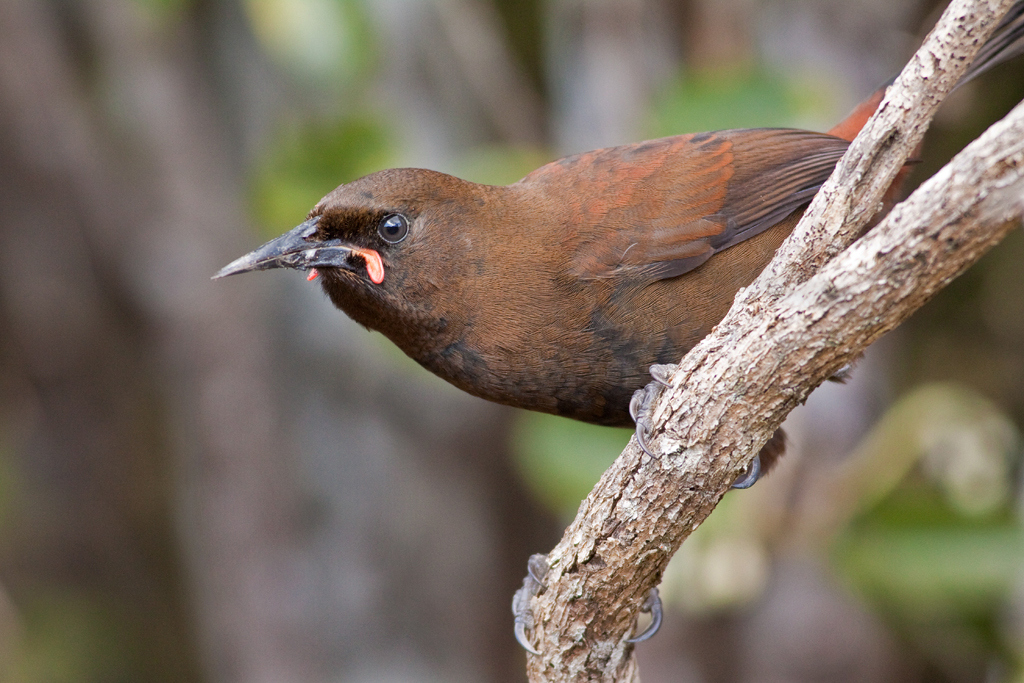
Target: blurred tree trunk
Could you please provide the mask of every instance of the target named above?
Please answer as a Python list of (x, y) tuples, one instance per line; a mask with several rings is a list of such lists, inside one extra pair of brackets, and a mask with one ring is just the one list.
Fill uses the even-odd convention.
[(643, 0), (547, 0), (545, 39), (549, 87), (551, 94), (554, 144), (559, 153), (570, 154), (601, 147), (623, 144), (641, 139), (655, 89), (669, 75), (674, 56), (670, 30), (664, 9), (659, 3)]
[[(213, 291), (207, 277), (222, 258), (246, 245), (237, 174), (231, 172), (202, 72), (188, 50), (190, 35), (178, 35), (130, 4), (100, 1), (69, 4), (5, 2), (2, 97), (5, 181), (1, 232), (6, 364), (14, 381), (6, 394), (8, 405), (33, 406), (14, 447), (25, 475), (24, 536), (4, 568), (17, 597), (67, 582), (95, 596), (142, 649), (131, 653), (132, 679), (193, 680), (202, 667), (222, 681), (309, 680), (308, 667), (289, 644), (291, 626), (283, 603), (294, 497), (276, 428), (266, 325), (259, 318), (259, 288)], [(186, 595), (194, 596), (203, 629), (200, 639), (191, 630)], [(185, 532), (187, 581), (171, 529)]]

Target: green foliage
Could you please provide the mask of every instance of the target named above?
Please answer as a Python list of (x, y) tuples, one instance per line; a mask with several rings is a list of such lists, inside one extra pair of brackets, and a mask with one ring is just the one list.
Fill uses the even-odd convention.
[(833, 100), (827, 88), (811, 82), (784, 78), (776, 74), (760, 70), (740, 70), (725, 72), (709, 72), (694, 74), (678, 79), (668, 87), (653, 110), (653, 135), (664, 136), (692, 132), (750, 127), (820, 127), (830, 113)]
[(906, 620), (925, 621), (939, 617), (973, 619), (979, 616), (992, 616), (1005, 602), (1019, 579), (1020, 568), (1024, 565), (1024, 535), (1018, 525), (995, 525), (976, 528), (953, 525), (868, 526), (846, 534), (837, 547), (834, 558), (846, 575), (861, 591), (886, 612)]
[(343, 90), (367, 73), (373, 61), (375, 41), (360, 0), (245, 0), (244, 5), (254, 33), (276, 63), (299, 81), (315, 87), (326, 87), (333, 91)]
[(1007, 606), (1015, 595), (1024, 565), (1024, 527), (1007, 509), (981, 519), (965, 519), (961, 512), (951, 508), (937, 490), (920, 481), (903, 483), (892, 495), (838, 536), (830, 557), (839, 575), (919, 653), (931, 662), (964, 661), (992, 661), (995, 656), (1011, 663), (1017, 655), (1003, 619)]
[(558, 417), (535, 413), (521, 412), (513, 428), (512, 446), (517, 465), (524, 479), (542, 502), (565, 517), (570, 518), (575, 514), (580, 502), (589, 492), (605, 470), (623, 449), (630, 436), (629, 430), (595, 426)]
[[(932, 384), (913, 391), (894, 405), (854, 456), (863, 460), (862, 472), (878, 482), (881, 463), (904, 462), (893, 470), (904, 474), (892, 479), (883, 474), (884, 490), (876, 484), (861, 486), (864, 502), (831, 539), (831, 559), (836, 571), (929, 660), (939, 662), (949, 658), (988, 658), (1001, 653), (1002, 612), (1014, 594), (1024, 566), (1024, 527), (1010, 493), (1021, 444), (1017, 429), (999, 407), (973, 391), (955, 384)], [(859, 475), (846, 481), (869, 481)]]

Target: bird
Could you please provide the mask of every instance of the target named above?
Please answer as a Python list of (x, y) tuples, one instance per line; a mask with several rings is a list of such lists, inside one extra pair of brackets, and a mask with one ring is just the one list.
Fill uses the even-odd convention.
[[(382, 333), (423, 367), (469, 393), (495, 402), (601, 425), (636, 426), (644, 450), (643, 389), (650, 381), (650, 368), (677, 362), (725, 316), (737, 292), (761, 273), (884, 95), (884, 85), (827, 133), (781, 128), (738, 129), (686, 134), (595, 150), (558, 159), (507, 186), (481, 185), (428, 169), (404, 168), (381, 170), (336, 188), (317, 203), (299, 226), (222, 268), (213, 278), (281, 267), (308, 271), (337, 308), (365, 327)], [(1024, 1), (1012, 7), (961, 82), (1024, 51)], [(781, 431), (775, 434), (736, 485), (743, 488), (772, 469), (785, 449)]]
[[(382, 333), (423, 367), (469, 393), (495, 402), (601, 425), (634, 426), (644, 450), (646, 387), (652, 377), (664, 379), (664, 365), (676, 363), (724, 317), (739, 289), (751, 283), (765, 267), (884, 96), (884, 85), (827, 133), (781, 128), (738, 129), (684, 134), (590, 151), (554, 160), (508, 186), (481, 185), (435, 171), (412, 168), (384, 169), (335, 188), (315, 205), (299, 226), (225, 266), (213, 278), (272, 268), (307, 270), (337, 308), (365, 327)], [(1011, 8), (960, 83), (1024, 52), (1024, 0)], [(771, 470), (785, 450), (781, 429), (765, 445), (733, 485), (743, 489)], [(517, 613), (517, 639), (533, 653), (522, 632), (521, 613)], [(893, 195), (908, 167), (894, 181)]]
[(426, 169), (389, 169), (344, 184), (320, 200), (300, 226), (223, 268), (217, 277), (278, 266), (311, 270), (334, 305), (367, 328), (381, 332), (423, 367), (471, 394), (500, 403), (603, 425), (632, 426), (629, 408), (634, 392), (649, 383), (651, 365), (676, 363), (725, 316), (735, 294), (762, 270), (799, 218), (800, 211), (827, 178), (850, 142), (832, 135), (785, 129), (748, 129), (682, 135), (573, 155), (543, 166), (516, 183), (503, 186), (480, 185)]

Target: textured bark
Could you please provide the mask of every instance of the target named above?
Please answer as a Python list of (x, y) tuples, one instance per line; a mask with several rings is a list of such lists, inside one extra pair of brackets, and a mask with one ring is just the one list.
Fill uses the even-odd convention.
[(634, 681), (639, 679), (628, 638), (634, 626), (637, 610), (686, 536), (711, 512), (741, 470), (792, 409), (818, 385), (912, 313), (1017, 225), (1024, 215), (1024, 104), (990, 129), (855, 245), (850, 246), (875, 214), (887, 187), (919, 142), (939, 102), (949, 92), (1011, 2), (954, 2), (915, 56), (768, 270), (738, 298), (728, 317), (685, 358), (652, 408), (651, 458), (631, 444), (591, 492), (560, 543), (549, 555), (545, 589), (531, 601), (535, 624), (530, 636), (541, 655), (529, 657), (528, 670), (532, 681)]

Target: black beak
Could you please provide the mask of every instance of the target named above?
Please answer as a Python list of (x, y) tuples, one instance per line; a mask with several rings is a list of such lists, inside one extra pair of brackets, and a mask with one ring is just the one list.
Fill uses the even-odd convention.
[(231, 275), (253, 271), (284, 267), (302, 270), (318, 267), (336, 267), (352, 269), (356, 266), (348, 261), (354, 251), (337, 240), (322, 242), (310, 241), (311, 237), (316, 234), (319, 217), (304, 222), (292, 230), (227, 265), (214, 275), (212, 279), (222, 278)]

